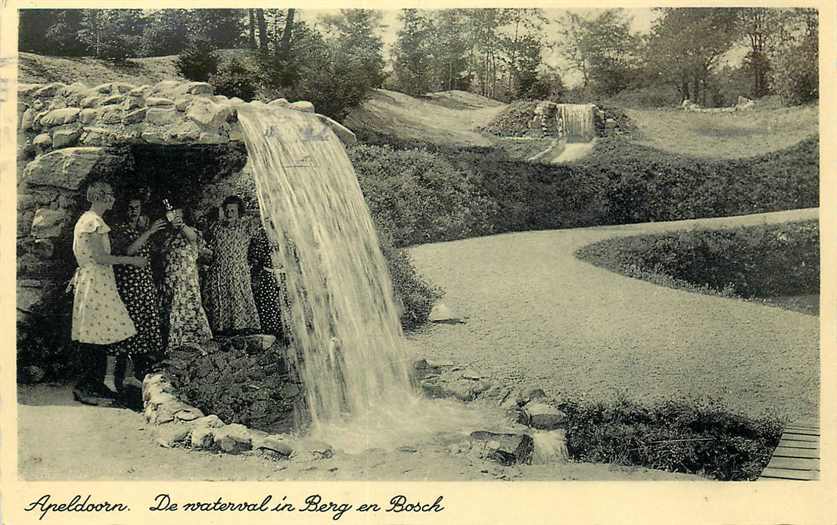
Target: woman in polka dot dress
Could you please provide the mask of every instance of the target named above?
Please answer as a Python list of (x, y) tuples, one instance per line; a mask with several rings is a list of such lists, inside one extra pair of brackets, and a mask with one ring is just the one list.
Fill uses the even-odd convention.
[[(163, 349), (160, 327), (160, 300), (153, 278), (151, 267), (148, 265), (141, 268), (129, 266), (116, 266), (114, 270), (118, 290), (137, 330), (137, 334), (120, 344), (131, 358), (134, 364), (134, 377), (125, 379), (127, 383), (135, 379), (142, 379), (149, 370), (150, 366), (161, 358)], [(124, 222), (114, 227), (114, 252), (121, 254), (142, 256), (150, 260), (151, 254), (151, 236), (167, 227), (166, 219), (160, 219), (152, 223), (148, 229), (144, 231), (140, 224), (142, 219), (142, 197), (134, 196), (128, 199)], [(125, 362), (121, 360), (119, 369), (124, 375)], [(122, 374), (117, 373), (117, 382)]]
[(103, 182), (93, 182), (87, 190), (87, 198), (92, 207), (78, 219), (74, 229), (73, 251), (79, 266), (73, 279), (74, 294), (71, 339), (78, 343), (85, 365), (85, 374), (76, 389), (82, 394), (114, 397), (114, 392), (104, 384), (108, 354), (118, 354), (120, 350), (117, 344), (137, 334), (136, 329), (117, 290), (113, 269), (113, 265), (130, 265), (143, 268), (148, 260), (140, 256), (112, 256), (109, 235), (110, 229), (101, 216), (112, 208), (115, 200), (111, 186)]
[(197, 260), (207, 246), (198, 230), (183, 221), (183, 209), (177, 209), (172, 224), (172, 228), (165, 243), (165, 269), (162, 294), (168, 335), (167, 346), (169, 351), (184, 346), (201, 349), (212, 341), (212, 334), (206, 314), (202, 305)]
[(270, 244), (264, 229), (260, 230), (252, 239), (249, 247), (248, 258), (251, 268), (252, 289), (262, 330), (264, 333), (273, 335), (280, 340), (284, 339), (284, 331), (281, 310), (282, 305), (286, 300), (284, 293), (282, 270), (273, 268)]

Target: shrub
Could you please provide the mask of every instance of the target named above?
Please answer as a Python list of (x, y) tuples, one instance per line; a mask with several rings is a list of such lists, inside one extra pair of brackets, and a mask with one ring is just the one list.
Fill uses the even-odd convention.
[(425, 150), (395, 150), (386, 146), (357, 145), (349, 150), (351, 159), (367, 202), (374, 217), (391, 226), (393, 242), (398, 246), (461, 238), (490, 232), (489, 216), (492, 210), (491, 202), (479, 192), (469, 175), (457, 169), (443, 158)]
[(720, 480), (755, 480), (767, 464), (781, 436), (782, 426), (779, 420), (767, 417), (755, 419), (729, 412), (717, 402), (688, 400), (669, 401), (648, 407), (623, 399), (610, 403), (592, 403), (573, 400), (565, 401), (558, 406), (567, 416), (567, 448), (571, 456), (578, 461), (612, 463), (703, 475)]
[(193, 40), (185, 50), (178, 55), (175, 65), (179, 74), (190, 80), (202, 82), (206, 82), (210, 76), (218, 72), (218, 58), (214, 51), (214, 46), (209, 40), (202, 38), (198, 38)]
[(223, 95), (231, 98), (236, 97), (248, 102), (254, 98), (258, 89), (258, 84), (254, 73), (247, 69), (240, 61), (233, 59), (220, 65), (217, 72), (209, 76), (208, 81), (213, 87), (216, 94)]
[(819, 233), (817, 220), (777, 225), (745, 227), (725, 230), (689, 231), (674, 233), (626, 237), (598, 242), (580, 250), (577, 256), (596, 265), (634, 277), (673, 287), (687, 288), (694, 291), (746, 298), (763, 298), (815, 294), (819, 293)]

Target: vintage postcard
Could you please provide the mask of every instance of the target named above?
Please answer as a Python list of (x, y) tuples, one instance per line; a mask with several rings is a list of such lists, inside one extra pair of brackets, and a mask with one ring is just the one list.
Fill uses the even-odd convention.
[(0, 13), (3, 274), (2, 523), (331, 523), (832, 523), (837, 519), (833, 468), (835, 315), (833, 218), (835, 22), (834, 3), (741, 5), (605, 4), (594, 8), (553, 2), (502, 5), (352, 2), (268, 5), (8, 2)]

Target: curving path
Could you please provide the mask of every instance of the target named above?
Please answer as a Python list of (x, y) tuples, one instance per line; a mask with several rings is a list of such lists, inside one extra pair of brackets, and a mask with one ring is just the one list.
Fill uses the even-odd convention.
[(788, 417), (817, 413), (819, 394), (819, 318), (764, 305), (665, 288), (598, 268), (575, 258), (574, 253), (583, 246), (611, 237), (696, 228), (721, 228), (817, 218), (817, 208), (738, 217), (508, 234), (414, 247), (410, 250), (419, 272), (446, 291), (444, 301), (458, 317), (467, 318), (465, 324), (435, 325), (410, 337), (410, 345), (420, 356), (469, 365), (504, 382), (542, 387), (550, 396), (574, 395), (601, 401), (622, 394), (630, 399), (647, 402), (684, 396), (717, 398), (729, 408), (752, 415), (771, 414)]

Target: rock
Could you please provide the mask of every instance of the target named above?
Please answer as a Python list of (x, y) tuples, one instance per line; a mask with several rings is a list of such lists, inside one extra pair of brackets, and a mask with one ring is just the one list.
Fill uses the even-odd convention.
[(607, 118), (605, 121), (605, 125), (606, 129), (615, 129), (617, 125), (615, 119), (611, 118)]
[(93, 108), (86, 108), (81, 110), (78, 117), (80, 122), (84, 124), (88, 124), (94, 122), (98, 115), (98, 111)]
[(167, 98), (159, 97), (151, 97), (146, 99), (146, 104), (149, 108), (164, 107), (174, 107), (176, 103), (172, 100)]
[(216, 428), (205, 426), (195, 426), (191, 428), (190, 439), (190, 444), (193, 449), (197, 449), (210, 450), (214, 448), (215, 444), (215, 432), (219, 430)]
[(459, 400), (466, 402), (473, 401), (476, 396), (472, 389), (472, 384), (469, 382), (458, 381), (451, 383), (445, 383), (441, 386), (446, 397), (454, 397)]
[(35, 91), (32, 96), (35, 98), (44, 98), (53, 97), (61, 92), (66, 86), (65, 84), (59, 82), (55, 82), (46, 85)]
[(253, 447), (255, 449), (264, 449), (272, 451), (284, 457), (290, 457), (294, 451), (293, 447), (288, 442), (288, 441), (277, 435), (270, 435), (258, 440), (258, 443), (254, 442)]
[(526, 404), (523, 408), (523, 412), (526, 418), (526, 424), (534, 428), (544, 430), (554, 430), (562, 426), (566, 420), (566, 415), (553, 406), (543, 402), (536, 401)]
[(185, 121), (175, 126), (171, 131), (171, 135), (179, 142), (193, 142), (198, 140), (201, 135), (200, 127), (193, 122), (189, 121)]
[(66, 213), (62, 210), (58, 210), (40, 208), (35, 213), (31, 229), (31, 236), (42, 239), (48, 239), (61, 237), (66, 217)]
[(123, 114), (121, 110), (118, 106), (105, 106), (98, 109), (98, 123), (103, 124), (111, 124), (109, 125), (119, 124), (122, 122)]
[(53, 146), (56, 148), (62, 148), (75, 145), (77, 142), (81, 134), (81, 129), (77, 127), (71, 128), (56, 129), (53, 133)]
[(174, 103), (175, 107), (178, 111), (185, 112), (192, 103), (193, 99), (189, 97), (182, 96), (175, 99)]
[(53, 257), (55, 251), (54, 244), (50, 239), (35, 239), (33, 244), (32, 253), (36, 256), (42, 259), (48, 259)]
[(523, 406), (530, 402), (535, 401), (544, 400), (546, 399), (546, 395), (542, 389), (538, 388), (529, 388), (521, 391), (518, 395), (516, 399), (518, 406)]
[(50, 111), (40, 119), (40, 126), (49, 127), (67, 124), (74, 122), (77, 119), (80, 112), (80, 108), (74, 107), (69, 108), (55, 109)]
[(39, 154), (43, 153), (47, 151), (51, 148), (52, 144), (52, 139), (48, 133), (42, 133), (33, 138), (32, 144), (36, 150)]
[(128, 111), (145, 106), (145, 99), (141, 96), (135, 96), (127, 95), (121, 105), (123, 110)]
[(431, 369), (431, 367), (427, 359), (422, 358), (414, 362), (414, 368), (417, 370), (424, 370)]
[(423, 391), (426, 396), (432, 398), (437, 399), (446, 397), (446, 393), (442, 386), (432, 381), (421, 381), (421, 387)]
[(563, 429), (547, 432), (538, 432), (533, 434), (534, 448), (531, 463), (534, 465), (539, 465), (565, 463), (569, 462), (569, 455), (566, 442), (566, 433)]
[(299, 101), (288, 104), (290, 105), (287, 106), (291, 109), (303, 112), (314, 113), (315, 111), (314, 105), (308, 101)]
[(81, 100), (80, 107), (89, 109), (97, 107), (100, 105), (101, 101), (105, 100), (106, 97), (102, 95), (91, 95)]
[(223, 135), (215, 133), (202, 132), (198, 138), (198, 142), (205, 144), (223, 144), (229, 142), (228, 136)]
[(98, 104), (103, 107), (113, 105), (120, 105), (124, 103), (126, 99), (126, 97), (122, 95), (111, 95), (100, 100)]
[(29, 108), (24, 111), (21, 120), (21, 129), (24, 131), (30, 131), (34, 129), (35, 112), (33, 108)]
[(146, 108), (142, 108), (124, 114), (122, 118), (122, 124), (126, 125), (134, 124), (145, 121), (147, 109)]
[(18, 83), (17, 90), (18, 95), (19, 99), (21, 99), (29, 97), (44, 85), (40, 84), (32, 84)]
[(267, 105), (270, 106), (287, 107), (289, 106), (289, 102), (287, 99), (283, 98), (279, 98), (269, 102)]
[(182, 86), (180, 90), (183, 94), (202, 95), (213, 95), (214, 89), (209, 83), (203, 82), (189, 82)]
[(107, 146), (112, 144), (116, 135), (108, 128), (91, 127), (89, 128), (84, 128), (83, 135), (81, 142), (87, 146)]
[(219, 428), (224, 426), (224, 424), (217, 415), (212, 414), (192, 421), (192, 425), (197, 426), (211, 428)]
[(239, 424), (231, 424), (217, 429), (214, 433), (215, 446), (228, 453), (233, 454), (237, 454), (252, 449), (252, 439), (246, 426)]
[(185, 425), (175, 424), (168, 424), (155, 427), (153, 434), (156, 443), (165, 448), (172, 448), (178, 445), (187, 443), (191, 441), (191, 435), (192, 429)]
[(478, 431), (470, 434), (470, 439), (473, 446), (481, 448), (481, 456), (498, 462), (504, 465), (509, 465), (527, 463), (532, 456), (534, 445), (532, 437), (527, 434), (502, 434), (484, 431)]
[(67, 86), (62, 90), (62, 94), (71, 105), (76, 105), (90, 93), (90, 88), (84, 83), (78, 81)]
[(297, 397), (300, 393), (300, 388), (294, 383), (287, 382), (283, 385), (281, 389), (282, 394), (283, 398), (290, 399)]
[(197, 420), (204, 417), (204, 415), (202, 411), (194, 407), (190, 407), (186, 408), (183, 408), (175, 412), (174, 416), (177, 420), (186, 422), (193, 421)]
[(151, 90), (151, 86), (147, 85), (143, 85), (132, 89), (127, 93), (131, 96), (138, 96), (143, 97)]
[(202, 126), (216, 129), (229, 120), (232, 120), (235, 114), (234, 109), (226, 105), (217, 104), (206, 98), (198, 98), (190, 105), (186, 114), (187, 118)]
[(432, 322), (445, 322), (456, 321), (460, 319), (455, 316), (451, 310), (446, 304), (442, 303), (436, 303), (433, 307), (428, 318)]

